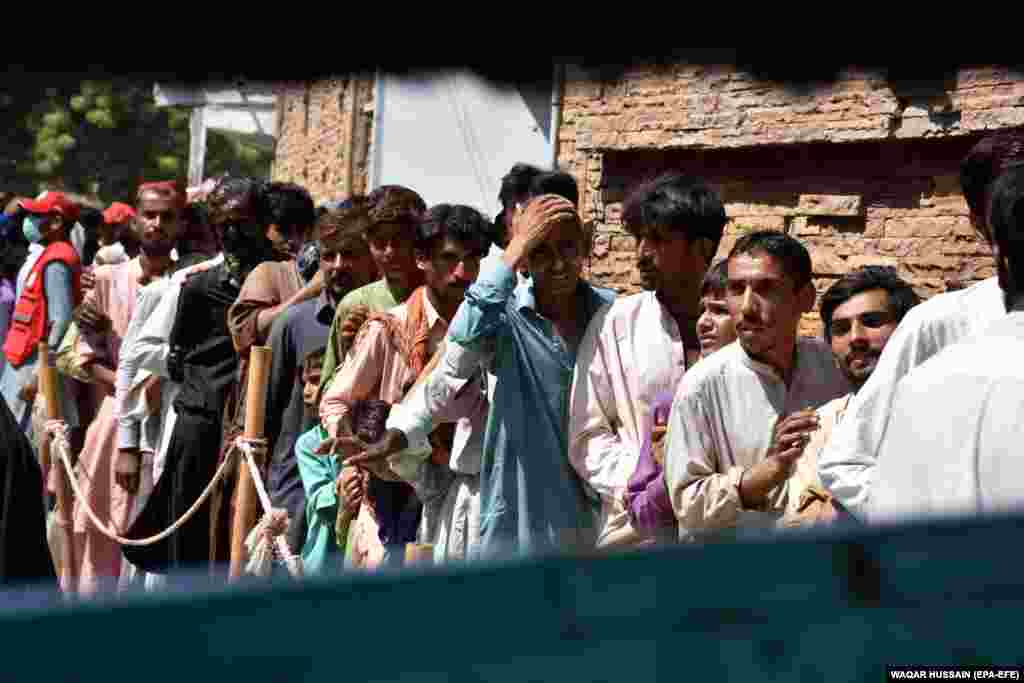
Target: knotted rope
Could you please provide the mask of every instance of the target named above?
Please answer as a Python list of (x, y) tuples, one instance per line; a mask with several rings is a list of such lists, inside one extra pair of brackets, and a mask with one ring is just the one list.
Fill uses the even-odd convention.
[[(253, 453), (257, 444), (241, 436), (236, 439), (231, 449), (218, 468), (210, 482), (194, 503), (182, 516), (166, 529), (158, 534), (142, 539), (132, 539), (123, 537), (111, 526), (103, 522), (90, 505), (79, 484), (69, 457), (68, 427), (63, 420), (48, 420), (45, 424), (45, 431), (50, 437), (60, 460), (63, 464), (75, 495), (82, 505), (89, 519), (101, 533), (111, 540), (121, 545), (132, 546), (149, 546), (168, 538), (190, 520), (209, 498), (218, 483), (224, 478), (234, 460), (232, 456), (235, 452), (241, 452), (250, 471), (266, 518), (269, 518), (273, 509)], [(274, 539), (275, 550), (282, 559), (293, 577), (302, 577), (301, 559), (292, 554), (279, 530)]]

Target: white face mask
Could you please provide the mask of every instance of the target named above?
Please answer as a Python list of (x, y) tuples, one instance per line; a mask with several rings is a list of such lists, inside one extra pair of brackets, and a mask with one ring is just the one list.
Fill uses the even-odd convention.
[(23, 234), (29, 242), (35, 244), (40, 242), (43, 238), (42, 227), (47, 221), (47, 217), (43, 215), (29, 214), (24, 218), (22, 228)]

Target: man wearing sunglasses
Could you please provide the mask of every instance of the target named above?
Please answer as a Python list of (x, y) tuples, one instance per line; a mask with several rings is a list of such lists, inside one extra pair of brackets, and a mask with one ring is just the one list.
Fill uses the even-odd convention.
[(909, 284), (899, 277), (893, 268), (880, 266), (865, 266), (846, 275), (834, 283), (823, 296), (820, 309), (824, 340), (830, 344), (837, 365), (849, 381), (854, 391), (823, 406), (817, 412), (820, 428), (813, 435), (797, 464), (795, 474), (789, 481), (789, 496), (786, 526), (798, 526), (817, 518), (815, 501), (828, 502), (831, 497), (822, 487), (817, 475), (818, 455), (830, 440), (834, 426), (839, 424), (853, 397), (873, 373), (888, 341), (907, 312), (921, 301)]
[[(223, 242), (223, 262), (187, 278), (181, 287), (175, 318), (168, 338), (166, 363), (169, 379), (182, 386), (173, 404), (177, 415), (167, 448), (164, 468), (144, 508), (125, 535), (140, 539), (164, 530), (188, 510), (212, 478), (221, 458), (224, 420), (232, 418), (238, 405), (239, 358), (228, 326), (227, 314), (247, 276), (261, 263), (274, 258), (273, 242), (266, 234), (270, 222), (265, 200), (266, 184), (250, 177), (228, 178), (219, 183), (208, 198), (210, 225)], [(222, 513), (217, 499), (203, 505), (197, 514), (168, 539), (147, 547), (123, 546), (121, 550), (130, 563), (149, 573), (203, 564), (212, 558), (227, 560), (227, 513)]]

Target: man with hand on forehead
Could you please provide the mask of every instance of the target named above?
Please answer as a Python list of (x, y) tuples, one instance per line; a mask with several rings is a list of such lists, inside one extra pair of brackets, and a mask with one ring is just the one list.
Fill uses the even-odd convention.
[(850, 384), (834, 364), (830, 348), (816, 340), (798, 338), (797, 330), (801, 315), (814, 307), (815, 293), (811, 278), (811, 259), (806, 249), (794, 238), (774, 230), (747, 234), (737, 242), (729, 257), (728, 302), (739, 340), (694, 367), (681, 381), (672, 407), (665, 447), (665, 476), (671, 502), (678, 521), (680, 540), (690, 542), (710, 539), (729, 529), (747, 526), (770, 526), (780, 518), (788, 500), (786, 483), (819, 421), (813, 409), (848, 392)]
[[(489, 559), (511, 554), (539, 554), (580, 551), (593, 546), (596, 535), (596, 505), (568, 461), (568, 400), (577, 351), (587, 325), (600, 307), (614, 300), (615, 292), (593, 286), (580, 278), (589, 240), (573, 203), (556, 195), (542, 195), (531, 200), (514, 218), (512, 238), (501, 260), (494, 260), (470, 288), (449, 329), (449, 341), (463, 350), (455, 364), (474, 369), (483, 361), (492, 369), (497, 379), (486, 430), (481, 468), (480, 557)], [(530, 279), (517, 284), (516, 272), (524, 266)]]

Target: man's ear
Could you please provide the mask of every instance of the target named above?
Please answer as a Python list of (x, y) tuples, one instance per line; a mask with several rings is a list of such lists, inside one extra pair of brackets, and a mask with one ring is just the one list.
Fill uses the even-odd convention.
[(429, 262), (429, 254), (418, 249), (414, 249), (414, 256), (416, 264), (418, 269), (422, 271), (426, 270), (427, 266)]

